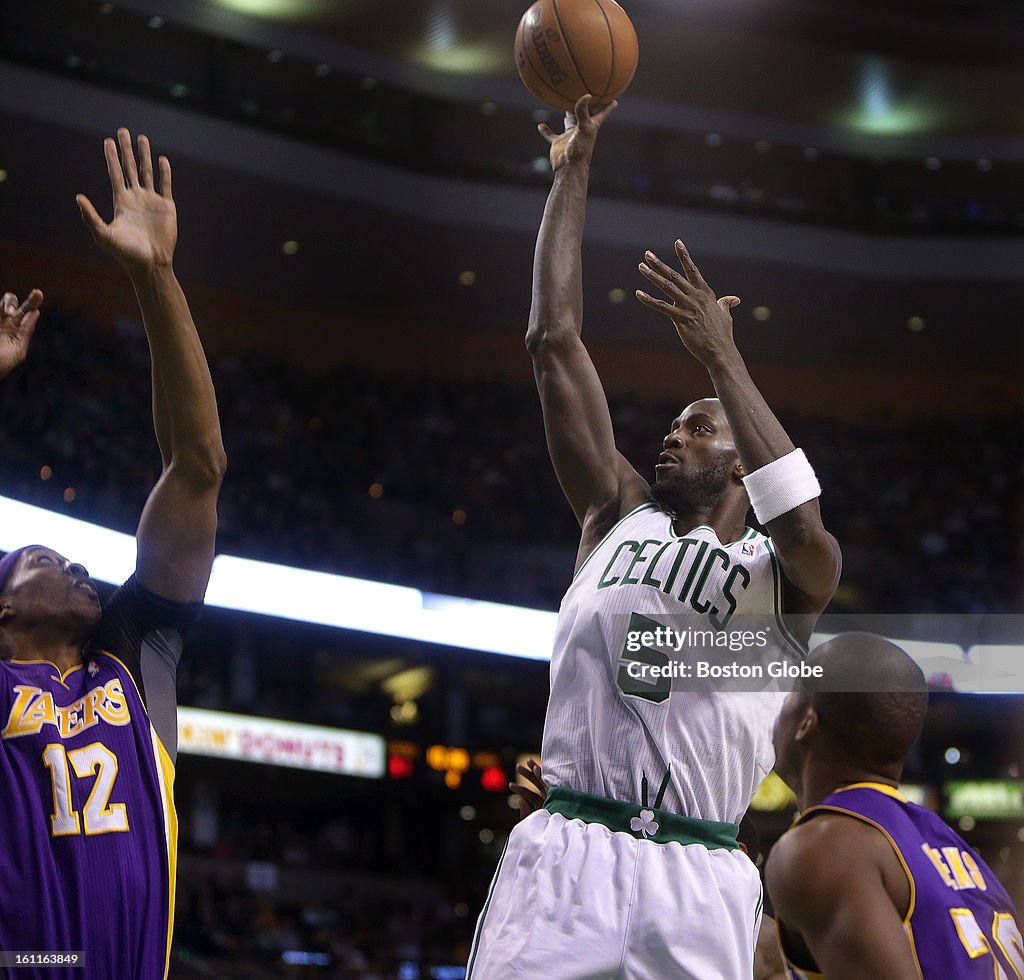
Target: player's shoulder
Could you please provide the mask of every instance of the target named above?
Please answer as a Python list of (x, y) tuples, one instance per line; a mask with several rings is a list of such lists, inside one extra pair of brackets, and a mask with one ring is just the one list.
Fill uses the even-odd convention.
[(199, 616), (204, 606), (203, 602), (184, 602), (168, 599), (150, 590), (134, 574), (113, 592), (103, 605), (103, 614), (99, 626), (99, 632), (105, 626), (118, 624), (126, 619), (152, 630), (164, 626), (186, 629), (192, 625)]
[(610, 498), (600, 506), (596, 506), (587, 514), (582, 523), (578, 565), (582, 565), (586, 558), (604, 544), (618, 540), (620, 533), (635, 520), (657, 515), (666, 518), (667, 514), (648, 493), (646, 495), (638, 494), (626, 500), (615, 497)]
[(885, 871), (887, 843), (878, 831), (870, 825), (844, 814), (822, 813), (812, 820), (797, 824), (783, 835), (771, 850), (765, 867), (765, 881), (773, 904), (780, 918), (796, 928), (815, 923), (820, 924), (832, 915), (845, 896), (855, 892), (865, 893), (873, 900), (883, 897)]
[(769, 878), (781, 881), (805, 882), (812, 877), (816, 880), (842, 879), (850, 875), (852, 867), (871, 865), (873, 857), (881, 860), (890, 849), (888, 843), (876, 827), (851, 814), (823, 811), (814, 814), (814, 819), (805, 819), (783, 834), (771, 850), (766, 869)]

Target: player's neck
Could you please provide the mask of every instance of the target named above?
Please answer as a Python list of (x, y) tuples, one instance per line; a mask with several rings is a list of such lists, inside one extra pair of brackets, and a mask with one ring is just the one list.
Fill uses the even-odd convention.
[(745, 497), (743, 501), (724, 499), (711, 506), (702, 506), (689, 501), (672, 508), (673, 528), (677, 534), (684, 535), (694, 528), (702, 526), (711, 527), (724, 545), (740, 539), (746, 530), (745, 522), (749, 506)]
[(21, 661), (45, 661), (55, 665), (63, 672), (81, 663), (83, 642), (81, 638), (64, 636), (49, 631), (8, 629), (4, 637), (9, 659)]
[(797, 790), (797, 805), (800, 812), (820, 803), (827, 797), (843, 788), (854, 784), (867, 782), (883, 784), (894, 788), (899, 785), (901, 771), (891, 767), (883, 771), (859, 767), (848, 764), (838, 765), (828, 762), (817, 762), (811, 758), (804, 771), (800, 786)]

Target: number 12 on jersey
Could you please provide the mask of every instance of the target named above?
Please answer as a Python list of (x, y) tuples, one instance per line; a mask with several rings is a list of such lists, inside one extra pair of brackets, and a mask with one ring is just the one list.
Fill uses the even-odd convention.
[(994, 977), (998, 980), (1013, 980), (1005, 970), (995, 949), (1001, 952), (1017, 980), (1024, 980), (1024, 942), (1012, 916), (1006, 913), (996, 913), (993, 920), (991, 937), (986, 936), (971, 910), (964, 908), (949, 909), (954, 925), (964, 947), (971, 959), (991, 955), (995, 960)]
[[(52, 836), (57, 837), (83, 833), (88, 836), (114, 832), (126, 832), (130, 830), (125, 803), (109, 803), (118, 771), (117, 756), (101, 742), (96, 742), (67, 752), (61, 743), (48, 743), (43, 752), (43, 763), (50, 772), (55, 812), (50, 815)], [(81, 814), (72, 808), (71, 780), (72, 770), (78, 779), (96, 777)]]

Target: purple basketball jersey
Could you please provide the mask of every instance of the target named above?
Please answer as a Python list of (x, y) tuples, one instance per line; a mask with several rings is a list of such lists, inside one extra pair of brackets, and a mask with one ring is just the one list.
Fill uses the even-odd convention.
[[(923, 980), (1013, 980), (1024, 975), (1024, 948), (1011, 899), (996, 876), (975, 851), (932, 811), (905, 800), (896, 790), (882, 784), (864, 783), (844, 788), (804, 812), (798, 822), (805, 822), (821, 812), (843, 812), (875, 826), (886, 835), (906, 870), (911, 888), (910, 916), (905, 925)], [(820, 975), (788, 965), (789, 975), (800, 980)]]
[(0, 661), (0, 896), (0, 949), (9, 952), (34, 950), (83, 951), (84, 970), (32, 967), (11, 971), (18, 980), (113, 978), (156, 980), (166, 977), (173, 906), (176, 819), (172, 798), (173, 766), (150, 721), (132, 676), (122, 662), (109, 653), (89, 652), (82, 664), (62, 676), (49, 662)]

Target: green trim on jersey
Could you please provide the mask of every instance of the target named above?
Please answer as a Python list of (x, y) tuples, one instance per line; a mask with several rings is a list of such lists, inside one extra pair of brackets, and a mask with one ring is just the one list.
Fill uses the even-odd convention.
[(646, 509), (660, 509), (656, 502), (652, 500), (648, 500), (638, 506), (623, 516), (615, 523), (595, 546), (587, 557), (573, 575), (572, 582), (575, 582), (590, 561), (596, 553), (611, 536), (622, 523), (639, 512)]
[(784, 620), (783, 603), (783, 576), (778, 558), (773, 544), (770, 538), (765, 538), (766, 547), (771, 560), (775, 598), (775, 618), (784, 638), (803, 659), (809, 655), (809, 648), (797, 639)]
[(664, 512), (668, 518), (669, 526), (669, 533), (677, 540), (681, 540), (686, 538), (694, 532), (703, 529), (709, 530), (714, 534), (720, 545), (723, 549), (727, 548), (734, 544), (759, 537), (761, 534), (756, 529), (746, 526), (744, 532), (741, 537), (731, 542), (725, 542), (719, 537), (715, 528), (709, 525), (705, 524), (695, 526), (689, 529), (686, 534), (682, 535), (677, 534), (674, 529), (674, 520), (668, 512)]
[(548, 791), (544, 809), (570, 819), (578, 819), (588, 823), (602, 824), (614, 832), (625, 833), (636, 839), (644, 839), (659, 843), (699, 844), (710, 850), (717, 849), (737, 850), (739, 846), (737, 840), (739, 825), (700, 820), (683, 816), (659, 809), (596, 796), (561, 787), (553, 787)]

